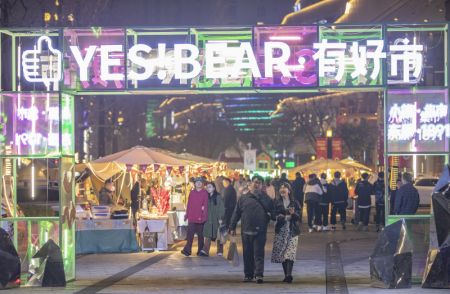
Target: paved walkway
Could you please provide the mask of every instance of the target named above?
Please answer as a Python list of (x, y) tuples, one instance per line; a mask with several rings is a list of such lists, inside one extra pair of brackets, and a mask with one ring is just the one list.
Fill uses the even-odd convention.
[[(243, 283), (242, 261), (240, 267), (233, 267), (221, 257), (217, 257), (213, 248), (212, 257), (185, 257), (178, 253), (184, 243), (178, 244), (172, 251), (148, 253), (88, 255), (79, 257), (77, 261), (77, 280), (64, 288), (23, 288), (3, 291), (6, 293), (28, 293), (32, 292), (49, 293), (184, 293), (218, 293), (222, 294), (233, 293), (387, 293), (448, 293), (448, 290), (423, 290), (417, 283), (412, 289), (398, 290), (375, 289), (370, 287), (368, 256), (372, 250), (377, 236), (372, 226), (370, 232), (357, 232), (351, 224), (346, 231), (315, 233), (303, 233), (300, 238), (297, 260), (294, 265), (294, 281), (291, 285), (280, 282), (283, 277), (281, 265), (270, 263), (273, 231), (268, 234), (266, 257), (265, 284), (260, 285), (253, 283)], [(345, 279), (330, 279), (330, 272), (341, 262), (345, 275)], [(333, 257), (338, 264), (329, 261), (336, 249), (340, 250), (340, 256)], [(328, 272), (328, 284), (326, 276), (326, 268)], [(328, 264), (327, 261), (327, 245), (328, 246)]]

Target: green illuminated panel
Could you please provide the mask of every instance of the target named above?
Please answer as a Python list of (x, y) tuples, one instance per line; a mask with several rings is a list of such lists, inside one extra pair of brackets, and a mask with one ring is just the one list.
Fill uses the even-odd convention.
[(295, 162), (293, 161), (288, 161), (285, 163), (285, 167), (288, 168), (294, 168), (295, 166)]
[[(360, 62), (367, 73), (363, 74), (355, 65), (358, 57), (363, 57), (361, 53), (356, 54), (353, 52), (359, 52), (364, 45), (367, 53), (373, 52), (378, 48), (375, 46), (370, 46), (366, 44), (366, 40), (383, 40), (381, 25), (368, 27), (366, 26), (320, 26), (319, 31), (319, 43), (326, 39), (328, 43), (346, 43), (345, 49), (328, 49), (328, 52), (343, 52), (344, 56), (343, 61), (344, 66), (337, 60), (335, 65), (330, 65), (333, 69), (325, 72), (325, 76), (319, 78), (319, 86), (330, 86), (334, 87), (373, 86), (381, 85), (383, 81), (382, 68), (383, 61), (378, 58), (360, 58), (365, 61)], [(352, 52), (352, 46), (357, 43), (357, 50)], [(343, 66), (343, 72), (342, 79), (339, 75), (340, 70)], [(379, 62), (379, 66), (375, 67), (375, 62)], [(379, 48), (384, 52), (384, 47)]]
[(75, 147), (74, 146), (74, 97), (70, 95), (66, 94), (62, 94), (61, 105), (61, 112), (62, 121), (61, 125), (62, 147), (62, 154), (69, 155), (73, 155)]
[(245, 30), (225, 30), (221, 31), (217, 30), (213, 31), (191, 29), (195, 39), (195, 43), (198, 47), (200, 51), (200, 61), (203, 66), (201, 74), (196, 78), (192, 80), (191, 84), (193, 88), (235, 88), (252, 87), (252, 76), (250, 70), (244, 70), (239, 78), (224, 78), (210, 79), (206, 78), (206, 68), (204, 64), (204, 59), (205, 47), (208, 42), (214, 43), (215, 42), (226, 41), (227, 49), (221, 53), (225, 56), (226, 63), (219, 70), (226, 70), (226, 68), (232, 68), (235, 63), (235, 58), (234, 49), (239, 47), (241, 42), (252, 42), (252, 33), (251, 29)]

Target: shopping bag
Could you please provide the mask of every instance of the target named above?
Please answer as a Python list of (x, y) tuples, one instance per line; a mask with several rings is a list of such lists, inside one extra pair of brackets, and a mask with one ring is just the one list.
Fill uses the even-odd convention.
[(227, 254), (226, 259), (234, 266), (239, 266), (239, 258), (237, 246), (236, 239), (235, 237), (231, 237), (230, 240), (230, 245), (229, 245)]
[(228, 228), (224, 225), (218, 227), (217, 237), (219, 241), (222, 245), (226, 243), (228, 238)]
[(174, 240), (181, 241), (186, 240), (187, 238), (187, 226), (178, 226), (174, 232), (173, 233)]

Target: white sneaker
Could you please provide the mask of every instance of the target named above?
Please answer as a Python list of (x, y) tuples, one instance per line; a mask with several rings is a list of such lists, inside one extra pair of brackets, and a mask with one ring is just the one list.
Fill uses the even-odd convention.
[(322, 230), (325, 231), (329, 231), (329, 230), (328, 226), (323, 226)]
[(315, 230), (311, 228), (309, 228), (308, 232), (311, 233)]
[(317, 225), (313, 225), (313, 227), (312, 228), (316, 230), (317, 229)]
[(217, 256), (223, 256), (223, 254), (221, 253), (217, 253)]
[(317, 226), (317, 230), (318, 232), (322, 231), (322, 226)]

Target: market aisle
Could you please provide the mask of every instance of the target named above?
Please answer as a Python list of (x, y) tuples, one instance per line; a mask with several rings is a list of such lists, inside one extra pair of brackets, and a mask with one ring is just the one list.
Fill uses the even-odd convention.
[[(181, 293), (218, 293), (222, 294), (231, 293), (326, 293), (327, 280), (325, 275), (326, 261), (326, 245), (333, 241), (340, 246), (341, 258), (349, 293), (385, 293), (389, 290), (369, 288), (369, 267), (368, 258), (378, 234), (372, 231), (368, 232), (356, 232), (353, 226), (349, 225), (346, 231), (307, 234), (301, 234), (297, 261), (294, 265), (294, 283), (290, 285), (281, 283), (282, 275), (281, 265), (269, 263), (272, 246), (273, 229), (269, 232), (266, 250), (266, 259), (265, 282), (262, 286), (255, 283), (242, 283), (242, 264), (238, 267), (233, 267), (221, 257), (215, 256), (214, 246), (210, 258), (198, 257), (184, 257), (179, 252), (184, 242), (180, 243), (171, 251), (165, 252), (122, 254), (87, 255), (77, 258), (77, 281), (70, 283), (66, 289), (35, 288), (32, 292), (51, 293)], [(417, 285), (412, 288), (400, 292), (407, 293), (430, 293)], [(30, 293), (30, 289), (23, 288), (5, 291), (3, 293)], [(431, 293), (444, 293), (439, 290), (435, 290)], [(242, 251), (240, 246), (240, 255)]]

